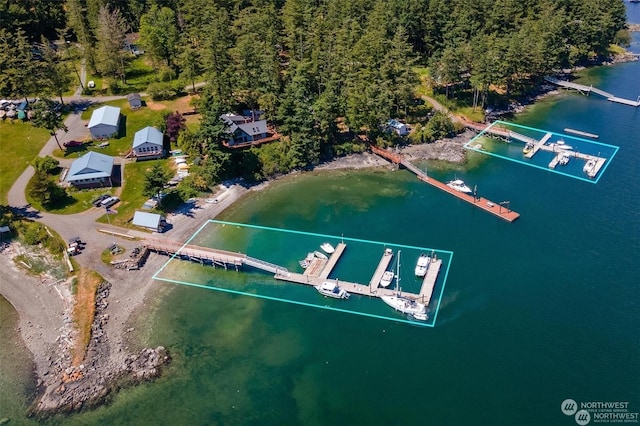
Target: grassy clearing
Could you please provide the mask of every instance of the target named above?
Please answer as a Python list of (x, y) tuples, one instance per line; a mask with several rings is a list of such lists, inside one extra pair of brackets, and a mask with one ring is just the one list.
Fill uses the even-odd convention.
[(8, 193), (12, 185), (22, 173), (31, 163), (46, 143), (50, 137), (48, 130), (36, 128), (26, 122), (5, 120), (0, 123), (0, 143), (4, 152), (0, 157), (0, 203), (6, 203)]
[(72, 352), (72, 364), (76, 366), (82, 363), (86, 353), (86, 349), (90, 341), (91, 335), (91, 327), (93, 323), (95, 315), (95, 311), (96, 293), (99, 286), (104, 280), (97, 272), (85, 269), (80, 269), (77, 276), (76, 295), (75, 304), (73, 310), (73, 320), (78, 332)]
[(142, 207), (143, 203), (150, 197), (143, 195), (144, 181), (145, 172), (150, 169), (156, 164), (161, 164), (165, 170), (171, 170), (171, 165), (169, 160), (160, 160), (153, 160), (130, 163), (126, 164), (124, 170), (124, 186), (121, 197), (121, 202), (114, 207), (118, 214), (108, 216), (105, 215), (97, 220), (102, 223), (110, 223), (117, 226), (131, 227), (131, 222), (134, 212)]

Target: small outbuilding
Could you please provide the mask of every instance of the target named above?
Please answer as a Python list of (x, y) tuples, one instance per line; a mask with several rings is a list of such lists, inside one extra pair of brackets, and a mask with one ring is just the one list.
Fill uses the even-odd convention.
[(114, 163), (114, 157), (91, 151), (74, 161), (71, 166), (65, 180), (75, 187), (79, 188), (112, 187), (112, 178)]
[(132, 223), (133, 225), (142, 227), (157, 232), (162, 232), (166, 224), (165, 218), (159, 214), (152, 213), (139, 211), (135, 211)]
[(120, 108), (111, 106), (104, 106), (95, 110), (92, 115), (88, 125), (92, 138), (97, 139), (107, 139), (117, 134), (119, 129), (121, 113), (120, 112)]
[(395, 119), (390, 119), (387, 123), (387, 130), (390, 132), (394, 132), (398, 135), (401, 136), (405, 136), (409, 134), (409, 126)]
[(127, 98), (129, 105), (131, 109), (138, 109), (138, 108), (142, 107), (142, 101), (141, 97), (139, 93), (132, 93), (128, 95), (127, 94)]
[(133, 154), (138, 160), (143, 159), (155, 159), (160, 158), (164, 155), (163, 142), (163, 132), (153, 127), (149, 126), (135, 133), (132, 146)]

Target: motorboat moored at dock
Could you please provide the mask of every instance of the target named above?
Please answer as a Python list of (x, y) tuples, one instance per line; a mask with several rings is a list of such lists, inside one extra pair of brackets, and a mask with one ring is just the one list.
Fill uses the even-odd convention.
[(459, 179), (454, 179), (456, 180), (449, 181), (446, 185), (457, 191), (465, 193), (471, 193), (472, 191), (463, 181)]
[(311, 263), (315, 257), (316, 257), (314, 253), (308, 253), (306, 258), (303, 260), (299, 261), (300, 266), (304, 269), (306, 269)]
[(329, 258), (323, 253), (319, 251), (315, 251), (312, 253), (316, 256), (315, 257), (325, 260)]
[(427, 255), (423, 253), (418, 259), (415, 269), (415, 275), (418, 277), (423, 277), (426, 275), (429, 264), (431, 260), (431, 258)]
[(330, 254), (334, 253), (335, 249), (330, 243), (326, 242), (324, 242), (320, 247), (325, 253)]
[(321, 294), (327, 297), (335, 298), (340, 299), (348, 299), (350, 295), (347, 291), (339, 287), (337, 283), (329, 281), (324, 281), (321, 285), (315, 286), (316, 290)]
[(589, 159), (585, 164), (583, 168), (583, 170), (588, 176), (593, 177), (593, 175), (595, 175), (594, 171), (596, 166), (596, 160), (592, 159)]
[(570, 161), (570, 157), (568, 153), (564, 152), (560, 155), (560, 157), (558, 163), (561, 165), (566, 165)]
[(534, 147), (534, 143), (530, 142), (528, 142), (525, 145), (524, 149), (523, 147), (523, 154), (527, 154), (532, 151)]
[(393, 271), (385, 271), (380, 281), (379, 285), (384, 288), (388, 287), (392, 282), (395, 276)]

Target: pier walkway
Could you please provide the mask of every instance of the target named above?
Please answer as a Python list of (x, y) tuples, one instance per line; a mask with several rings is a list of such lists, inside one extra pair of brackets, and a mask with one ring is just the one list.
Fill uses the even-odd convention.
[(420, 302), (426, 304), (424, 305), (429, 305), (433, 293), (435, 282), (442, 264), (442, 259), (433, 259), (433, 255), (423, 281), (419, 295)]
[(435, 179), (427, 176), (424, 172), (415, 166), (398, 154), (392, 153), (370, 143), (370, 149), (376, 154), (396, 164), (400, 164), (415, 174), (420, 180), (471, 204), (504, 220), (512, 222), (519, 218), (520, 214), (510, 209), (510, 205), (509, 201), (505, 201), (498, 203), (493, 202), (483, 197), (472, 196), (462, 192), (458, 191)]
[(346, 248), (346, 244), (342, 243), (338, 243), (334, 251), (329, 258), (324, 267), (324, 268), (319, 275), (319, 277), (324, 279), (327, 278), (337, 263)]
[(388, 266), (391, 261), (393, 257), (393, 253), (390, 249), (385, 251), (369, 283), (370, 288), (370, 292), (374, 292), (378, 287), (382, 278), (383, 274), (387, 271)]
[(635, 107), (640, 107), (640, 97), (639, 95), (636, 101), (623, 98), (617, 97), (612, 94), (599, 89), (592, 86), (588, 86), (580, 84), (557, 79), (553, 77), (548, 76), (543, 78), (548, 82), (562, 87), (578, 90), (581, 93), (586, 93), (587, 95), (592, 92), (604, 97), (609, 101)]
[(541, 148), (552, 136), (552, 133), (546, 133), (544, 137), (538, 141), (536, 141), (531, 150), (524, 156), (527, 158), (532, 158)]

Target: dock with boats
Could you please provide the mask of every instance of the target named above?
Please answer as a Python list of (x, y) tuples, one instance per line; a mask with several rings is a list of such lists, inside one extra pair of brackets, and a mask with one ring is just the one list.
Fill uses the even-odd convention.
[(577, 90), (578, 92), (586, 94), (595, 93), (607, 99), (608, 101), (634, 107), (640, 107), (640, 96), (638, 96), (636, 100), (632, 100), (619, 97), (594, 87), (566, 81), (548, 76), (543, 78), (548, 82), (564, 88), (573, 89)]
[(394, 296), (400, 293), (404, 298), (421, 303), (428, 307), (432, 297), (442, 263), (433, 252), (427, 271), (418, 293), (407, 292), (397, 288), (384, 288), (379, 285), (382, 276), (387, 270), (394, 256), (394, 252), (390, 248), (385, 249), (368, 285), (355, 282), (344, 281), (337, 278), (328, 278), (348, 247), (344, 242), (337, 244), (334, 252), (327, 258), (317, 257), (311, 261), (302, 273), (289, 271), (287, 268), (265, 261), (241, 253), (180, 243), (168, 240), (145, 239), (142, 245), (146, 250), (173, 257), (177, 259), (191, 261), (216, 267), (233, 268), (237, 271), (246, 266), (273, 273), (276, 280), (317, 287), (329, 282), (351, 294), (372, 297)]
[(456, 190), (444, 183), (430, 177), (416, 166), (412, 164), (401, 155), (390, 152), (375, 145), (371, 144), (370, 149), (376, 154), (396, 164), (400, 164), (408, 170), (412, 172), (422, 181), (473, 205), (506, 221), (512, 222), (519, 218), (520, 214), (510, 209), (510, 201), (494, 202), (483, 197), (479, 197), (474, 194), (472, 195)]

